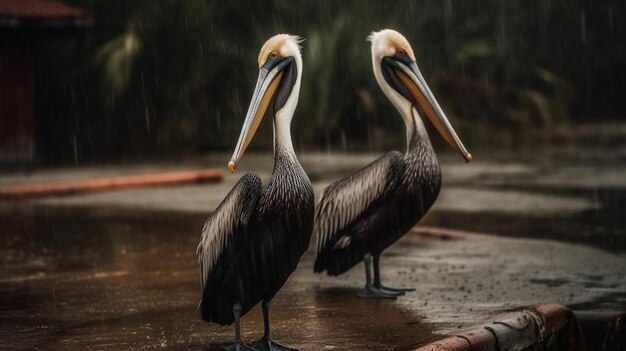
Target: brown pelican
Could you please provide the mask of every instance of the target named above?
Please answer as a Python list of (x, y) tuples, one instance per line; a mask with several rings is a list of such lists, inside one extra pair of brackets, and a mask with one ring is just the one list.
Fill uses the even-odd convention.
[[(256, 173), (248, 173), (243, 176), (213, 213), (208, 218), (202, 232), (202, 238), (197, 250), (201, 277), (202, 297), (199, 307), (204, 321), (225, 325), (235, 324), (235, 344), (230, 347), (236, 350), (291, 350), (272, 341), (270, 333), (270, 301), (295, 269), (301, 257), (309, 245), (314, 217), (314, 196), (310, 181), (296, 158), (290, 135), (290, 123), (297, 104), (301, 80), (302, 64), (298, 37), (281, 34), (269, 39), (262, 48), (258, 60), (260, 71), (256, 86), (235, 151), (228, 165), (231, 172), (245, 151), (268, 107), (273, 106), (274, 143), (274, 169), (269, 181), (264, 186)], [(240, 318), (262, 300), (265, 331), (263, 339), (249, 346), (243, 343), (240, 334)]]
[[(377, 81), (383, 91), (402, 116), (406, 126), (407, 140), (407, 150), (404, 154), (394, 151), (390, 152), (349, 176), (332, 184), (325, 189), (316, 209), (316, 217), (313, 232), (317, 239), (317, 256), (313, 271), (320, 273), (324, 271), (333, 276), (341, 274), (363, 260), (366, 268), (366, 285), (359, 293), (360, 297), (383, 298), (392, 298), (412, 289), (396, 289), (383, 286), (380, 280), (380, 256), (382, 251), (399, 239), (421, 219), (437, 198), (441, 183), (441, 176), (439, 164), (424, 125), (418, 113), (418, 107), (429, 118), (443, 138), (469, 162), (472, 158), (459, 139), (427, 85), (416, 64), (413, 50), (404, 36), (394, 30), (386, 29), (379, 32), (374, 32), (367, 38), (371, 43), (373, 70)], [(373, 283), (370, 271), (372, 259), (374, 271)]]

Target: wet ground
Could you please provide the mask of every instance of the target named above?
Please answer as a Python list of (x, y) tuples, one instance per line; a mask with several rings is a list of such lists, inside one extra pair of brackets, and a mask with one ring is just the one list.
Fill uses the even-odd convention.
[[(232, 328), (202, 323), (197, 309), (199, 287), (194, 250), (197, 242), (196, 229), (202, 226), (204, 218), (198, 214), (150, 212), (125, 213), (113, 211), (39, 208), (31, 212), (0, 217), (5, 231), (1, 242), (0, 306), (0, 348), (57, 350), (126, 349), (215, 350), (232, 339)], [(313, 253), (306, 254), (299, 267), (273, 304), (274, 335), (276, 340), (307, 350), (332, 349), (400, 349), (478, 324), (499, 311), (540, 302), (555, 302), (573, 305), (594, 302), (594, 307), (612, 310), (626, 307), (626, 263), (623, 256), (613, 255), (595, 249), (549, 241), (508, 240), (480, 237), (463, 240), (442, 240), (411, 235), (386, 253), (383, 263), (383, 274), (387, 281), (418, 289), (395, 301), (374, 301), (359, 299), (354, 295), (362, 282), (362, 268), (358, 266), (340, 279), (311, 274)], [(257, 308), (243, 318), (245, 339), (254, 340), (262, 335), (261, 311)]]
[[(199, 287), (194, 249), (197, 241), (196, 230), (204, 222), (200, 215), (164, 215), (160, 213), (125, 214), (108, 212), (37, 210), (30, 214), (23, 214), (17, 219), (2, 217), (2, 222), (12, 235), (5, 235), (2, 245), (3, 270), (0, 282), (0, 298), (2, 329), (0, 347), (11, 349), (147, 349), (163, 347), (169, 349), (217, 349), (217, 345), (229, 341), (232, 336), (232, 328), (209, 325), (200, 321), (197, 309)], [(355, 298), (352, 286), (329, 281), (325, 285), (310, 280), (311, 256), (307, 254), (300, 274), (290, 282), (274, 303), (275, 338), (306, 349), (319, 349), (331, 340), (338, 346), (369, 346), (378, 348), (390, 343), (409, 344), (419, 335), (424, 338), (430, 335), (432, 328), (390, 301), (367, 301)], [(263, 325), (257, 309), (244, 318), (244, 336), (249, 339), (257, 336)], [(372, 333), (372, 327), (385, 333)], [(23, 217), (29, 217), (33, 220), (24, 222)]]
[[(447, 240), (411, 235), (386, 252), (383, 261), (384, 278), (396, 285), (411, 286), (418, 289), (394, 301), (368, 301), (353, 296), (362, 283), (362, 268), (358, 266), (340, 279), (311, 274), (313, 253), (305, 255), (299, 267), (273, 303), (274, 337), (280, 342), (307, 350), (332, 349), (401, 349), (470, 327), (501, 311), (532, 304), (555, 302), (585, 310), (626, 310), (626, 240), (623, 210), (626, 197), (626, 148), (619, 146), (610, 148), (557, 148), (519, 154), (487, 152), (467, 166), (453, 156), (443, 155), (444, 188), (438, 202), (421, 224), (493, 233), (498, 236), (472, 237), (466, 240)], [(125, 349), (213, 350), (232, 339), (232, 328), (205, 324), (198, 315), (199, 286), (195, 250), (206, 214), (216, 206), (245, 169), (256, 169), (266, 178), (271, 166), (271, 156), (248, 154), (237, 176), (227, 176), (222, 184), (125, 190), (20, 201), (0, 200), (0, 349), (42, 349), (46, 350)], [(2, 174), (0, 184), (217, 166), (222, 166), (228, 155), (212, 155), (201, 159), (173, 164), (94, 167)], [(318, 194), (329, 182), (370, 161), (377, 155), (300, 154)], [(244, 338), (250, 341), (262, 336), (262, 319), (258, 307), (243, 318)]]

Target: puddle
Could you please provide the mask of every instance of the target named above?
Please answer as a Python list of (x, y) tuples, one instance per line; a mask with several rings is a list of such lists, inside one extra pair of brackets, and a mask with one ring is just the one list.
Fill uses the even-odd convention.
[[(582, 309), (624, 309), (626, 285), (626, 224), (622, 213), (626, 205), (625, 187), (612, 188), (546, 185), (524, 179), (542, 177), (535, 168), (509, 167), (505, 174), (484, 176), (485, 167), (479, 165), (473, 170), (478, 176), (458, 174), (453, 186), (489, 190), (496, 197), (499, 190), (510, 190), (550, 197), (583, 199), (586, 205), (571, 211), (469, 211), (435, 206), (421, 224), (497, 234), (504, 237), (546, 239), (551, 241), (493, 240), (404, 242), (385, 252), (382, 274), (396, 285), (414, 286), (417, 290), (396, 301), (367, 301), (353, 297), (362, 282), (362, 267), (355, 268), (339, 279), (311, 274), (313, 255), (309, 253), (273, 303), (274, 337), (278, 342), (305, 350), (334, 349), (389, 349), (392, 344), (401, 349), (476, 324), (503, 310), (537, 303), (556, 302)], [(233, 184), (234, 178), (207, 189), (199, 185), (176, 188), (141, 189), (44, 200), (27, 204), (0, 203), (0, 335), (0, 349), (44, 349), (51, 350), (120, 349), (217, 350), (221, 344), (232, 341), (233, 329), (201, 322), (197, 308), (200, 292), (195, 251), (208, 208), (214, 207)], [(243, 337), (249, 342), (261, 337), (263, 324), (258, 306), (243, 318)], [(317, 188), (339, 176), (335, 166), (321, 162), (312, 177)]]
[[(572, 189), (567, 191), (561, 189), (560, 193), (582, 197), (593, 198), (597, 205), (596, 209), (574, 212), (550, 212), (546, 214), (539, 213), (483, 211), (477, 212), (442, 210), (435, 209), (429, 212), (420, 224), (453, 228), (461, 228), (467, 230), (493, 234), (501, 236), (540, 239), (548, 239), (572, 243), (584, 244), (611, 252), (618, 253), (626, 253), (626, 219), (623, 214), (626, 203), (626, 190), (618, 189), (612, 189), (589, 191)], [(534, 189), (538, 192), (542, 189)]]
[[(21, 213), (3, 213), (0, 217), (0, 226), (4, 229), (0, 241), (0, 323), (4, 326), (0, 332), (0, 349), (46, 349), (50, 350), (121, 349), (218, 350), (220, 345), (232, 341), (233, 328), (207, 324), (200, 320), (197, 305), (200, 296), (195, 249), (205, 217), (195, 214), (135, 212), (41, 208), (34, 208)], [(392, 301), (372, 301), (355, 298), (353, 289), (321, 288), (313, 284), (303, 284), (295, 281), (288, 283), (273, 302), (273, 336), (279, 342), (305, 350), (334, 349), (388, 349), (390, 344), (404, 346), (431, 337), (432, 328), (418, 315)], [(261, 337), (263, 328), (261, 310), (257, 307), (243, 318), (243, 337), (250, 342)]]
[[(200, 320), (197, 306), (200, 295), (195, 249), (205, 217), (196, 213), (125, 211), (105, 208), (29, 207), (0, 212), (0, 319), (0, 348), (57, 350), (122, 349), (216, 350), (232, 340), (233, 328), (208, 324)], [(552, 242), (486, 239), (477, 240), (407, 240), (389, 249), (382, 258), (382, 274), (384, 279), (398, 286), (416, 287), (416, 291), (394, 301), (359, 300), (355, 295), (363, 283), (362, 266), (355, 267), (339, 279), (311, 273), (314, 255), (310, 252), (304, 256), (299, 267), (272, 303), (273, 336), (279, 342), (306, 350), (333, 349), (403, 349), (483, 322), (498, 312), (515, 307), (550, 302), (587, 306), (588, 301), (607, 309), (624, 308), (623, 296), (614, 294), (625, 289), (626, 268), (621, 257), (590, 248)], [(244, 340), (253, 341), (262, 336), (262, 314), (258, 306), (243, 318)]]

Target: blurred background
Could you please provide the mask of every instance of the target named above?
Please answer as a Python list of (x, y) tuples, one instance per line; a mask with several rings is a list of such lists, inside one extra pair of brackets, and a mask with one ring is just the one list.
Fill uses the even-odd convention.
[[(442, 169), (443, 185), (437, 202), (411, 234), (384, 253), (385, 277), (417, 287), (417, 291), (395, 301), (372, 305), (352, 297), (362, 281), (360, 266), (338, 280), (312, 274), (313, 249), (303, 256), (299, 267), (276, 300), (276, 339), (306, 351), (326, 348), (385, 349), (425, 342), (482, 322), (500, 312), (538, 303), (559, 303), (578, 311), (626, 311), (626, 100), (626, 0), (479, 0), (343, 1), (75, 0), (0, 0), (0, 326), (0, 349), (82, 350), (87, 349), (212, 350), (231, 339), (232, 330), (201, 322), (197, 309), (199, 296), (196, 249), (205, 219), (246, 171), (254, 171), (267, 180), (273, 168), (271, 119), (266, 117), (234, 176), (226, 172), (256, 82), (258, 53), (265, 40), (280, 31), (303, 36), (303, 75), (299, 104), (292, 123), (293, 144), (318, 198), (325, 187), (389, 151), (405, 149), (405, 126), (374, 80), (368, 33), (390, 27), (408, 37), (427, 82), (474, 160), (466, 165), (426, 121)], [(259, 309), (244, 318), (244, 337), (249, 341), (261, 331)], [(453, 229), (491, 234), (468, 240), (422, 234)], [(212, 182), (198, 183), (199, 173), (210, 174)], [(175, 183), (172, 174), (187, 180)]]
[[(6, 13), (0, 23), (1, 124), (0, 157), (4, 165), (66, 165), (120, 161), (172, 159), (186, 155), (219, 150), (230, 151), (234, 145), (257, 77), (257, 53), (266, 38), (281, 31), (304, 36), (303, 46), (304, 74), (300, 101), (293, 128), (294, 145), (300, 150), (339, 151), (372, 151), (403, 148), (396, 139), (402, 123), (378, 87), (371, 71), (370, 49), (365, 37), (373, 30), (392, 27), (405, 34), (413, 46), (420, 67), (455, 128), (473, 154), (479, 147), (517, 148), (539, 142), (615, 138), (614, 124), (621, 122), (626, 111), (622, 92), (626, 90), (626, 24), (620, 20), (626, 13), (626, 2), (615, 0), (596, 2), (588, 0), (512, 1), (485, 0), (359, 1), (231, 1), (65, 0), (64, 18), (53, 11), (36, 20), (13, 20)], [(254, 142), (256, 150), (271, 150), (271, 123), (266, 121)], [(438, 137), (432, 141), (443, 146)]]

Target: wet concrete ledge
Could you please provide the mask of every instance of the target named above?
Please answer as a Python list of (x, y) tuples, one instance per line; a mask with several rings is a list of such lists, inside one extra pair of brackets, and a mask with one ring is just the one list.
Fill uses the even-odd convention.
[[(409, 350), (417, 351), (465, 351), (476, 350), (487, 351), (539, 349), (544, 350), (569, 350), (573, 351), (598, 350), (626, 350), (626, 311), (607, 312), (585, 311), (576, 312), (563, 305), (557, 304), (538, 304), (527, 307), (519, 308), (514, 311), (496, 315), (487, 323), (480, 326), (472, 327), (460, 333), (448, 336), (434, 342), (419, 344)], [(418, 241), (428, 238), (443, 240), (472, 240), (489, 239), (490, 235), (466, 231), (445, 229), (436, 227), (415, 226), (405, 239)]]

